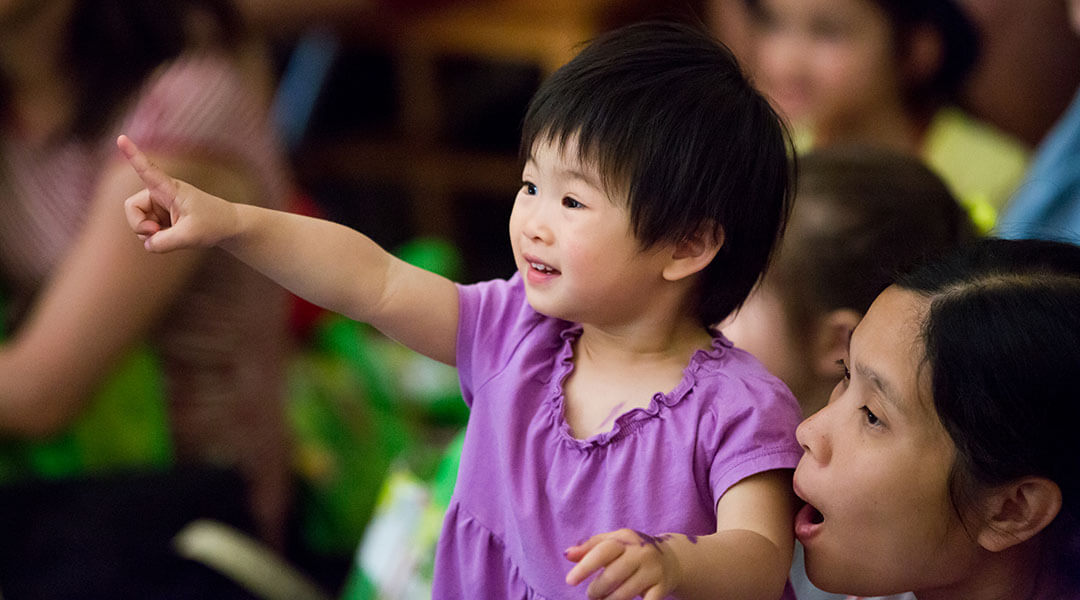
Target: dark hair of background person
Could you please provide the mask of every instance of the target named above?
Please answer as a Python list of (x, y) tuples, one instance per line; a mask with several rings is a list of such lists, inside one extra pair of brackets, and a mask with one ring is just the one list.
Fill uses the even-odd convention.
[(794, 207), (781, 248), (770, 272), (795, 332), (807, 332), (813, 319), (832, 310), (849, 309), (864, 315), (877, 295), (891, 283), (898, 274), (935, 255), (976, 237), (975, 229), (968, 216), (940, 178), (917, 158), (897, 151), (857, 144), (813, 150), (799, 159), (799, 176)]
[(1047, 555), (1058, 561), (1058, 570), (1080, 584), (1080, 443), (1075, 427), (1080, 420), (1076, 375), (1080, 351), (1080, 247), (1066, 243), (1045, 241), (985, 239), (899, 279), (897, 285), (931, 299), (922, 334), (926, 349), (925, 364), (930, 368), (933, 400), (938, 416), (958, 449), (949, 482), (953, 503), (962, 518), (978, 499), (981, 491), (1031, 475), (1048, 478), (1059, 485), (1064, 503), (1061, 512), (1048, 529)]
[[(64, 50), (68, 74), (74, 84), (76, 113), (70, 126), (70, 132), (77, 137), (91, 137), (101, 133), (122, 106), (123, 102), (135, 93), (153, 69), (191, 47), (214, 47), (230, 50), (236, 48), (242, 28), (239, 14), (228, 0), (77, 0), (65, 37)], [(10, 92), (0, 72), (0, 112), (5, 112)], [(41, 10), (48, 2), (26, 2), (27, 10)]]
[[(701, 290), (695, 308), (703, 327), (720, 321), (742, 303), (765, 268), (790, 212), (792, 172), (790, 140), (779, 117), (747, 80), (731, 52), (700, 28), (669, 21), (652, 21), (626, 26), (618, 35), (603, 34), (543, 83), (526, 109), (520, 148), (521, 159), (526, 160), (540, 139), (564, 143), (577, 136), (581, 162), (596, 165), (606, 187), (627, 194), (631, 225), (642, 246), (687, 240), (704, 233), (723, 236), (723, 246), (701, 277)], [(703, 233), (703, 223), (712, 229)]]

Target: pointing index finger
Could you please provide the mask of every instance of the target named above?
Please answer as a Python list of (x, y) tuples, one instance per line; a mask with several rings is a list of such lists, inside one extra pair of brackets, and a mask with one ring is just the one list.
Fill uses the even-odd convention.
[(175, 181), (153, 163), (149, 159), (127, 135), (120, 135), (116, 142), (118, 147), (143, 181), (150, 190), (164, 193), (170, 196), (174, 196), (176, 190)]

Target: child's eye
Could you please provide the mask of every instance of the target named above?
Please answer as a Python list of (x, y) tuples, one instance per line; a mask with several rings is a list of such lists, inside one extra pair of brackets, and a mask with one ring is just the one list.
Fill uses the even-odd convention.
[(571, 209), (582, 208), (585, 206), (575, 199), (570, 197), (564, 197), (562, 200), (562, 205), (567, 208)]
[(522, 189), (526, 195), (536, 195), (537, 191), (536, 185), (531, 182), (527, 181), (522, 181)]

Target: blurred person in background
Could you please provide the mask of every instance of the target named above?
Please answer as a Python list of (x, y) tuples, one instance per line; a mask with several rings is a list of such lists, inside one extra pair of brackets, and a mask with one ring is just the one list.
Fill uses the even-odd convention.
[[(0, 433), (30, 447), (63, 439), (86, 440), (83, 422), (88, 412), (102, 412), (100, 396), (134, 353), (145, 351), (162, 384), (156, 392), (151, 377), (139, 376), (124, 389), (114, 428), (90, 432), (99, 439), (122, 437), (140, 426), (128, 412), (158, 402), (164, 404), (167, 465), (206, 465), (239, 473), (257, 534), (276, 547), (284, 546), (289, 501), (289, 443), (284, 412), (287, 300), (282, 290), (221, 251), (193, 251), (164, 256), (149, 255), (126, 232), (122, 200), (141, 186), (114, 147), (117, 132), (126, 131), (161, 164), (214, 192), (245, 202), (280, 209), (288, 189), (287, 171), (268, 116), (270, 74), (245, 38), (238, 13), (223, 0), (163, 0), (152, 2), (121, 0), (18, 0), (0, 3), (0, 285), (4, 298), (6, 338), (0, 344)], [(140, 468), (143, 456), (115, 456), (124, 467)], [(78, 475), (86, 464), (77, 459), (61, 475)]]
[[(998, 234), (1004, 237), (1019, 238), (1031, 237), (1080, 243), (1080, 81), (1080, 70), (1076, 70), (1072, 79), (1074, 98), (1048, 135), (1041, 141), (1025, 179), (1010, 202), (998, 225)], [(1059, 1), (1059, 4), (1066, 4), (1069, 10), (1068, 20), (1075, 34), (1074, 41), (1080, 49), (1080, 0)]]
[(946, 182), (954, 194), (967, 207), (982, 231), (988, 230), (1026, 169), (1027, 149), (1022, 143), (957, 108), (956, 95), (978, 59), (978, 33), (964, 14), (951, 0), (745, 0), (750, 13), (751, 33), (748, 60), (757, 84), (792, 124), (801, 150), (843, 143), (868, 143), (908, 152), (924, 159)]
[(1071, 24), (1066, 0), (1029, 0), (1025, 2), (1006, 0), (955, 0), (978, 31), (980, 43), (979, 57), (960, 94), (960, 103), (965, 109), (1034, 147), (1041, 143), (1052, 126), (1061, 118), (1080, 85), (1080, 38)]

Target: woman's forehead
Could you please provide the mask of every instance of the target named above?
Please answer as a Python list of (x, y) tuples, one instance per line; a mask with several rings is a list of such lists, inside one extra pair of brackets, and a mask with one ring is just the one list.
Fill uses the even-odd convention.
[(890, 286), (877, 298), (853, 333), (850, 343), (851, 368), (862, 372), (886, 395), (905, 411), (918, 410), (933, 413), (930, 391), (930, 370), (925, 360), (926, 352), (922, 332), (929, 305), (928, 299), (913, 292)]

